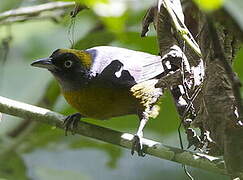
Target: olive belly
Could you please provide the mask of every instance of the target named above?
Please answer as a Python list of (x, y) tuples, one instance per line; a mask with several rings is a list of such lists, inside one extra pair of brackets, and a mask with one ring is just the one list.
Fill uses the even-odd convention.
[(73, 91), (67, 91), (63, 92), (65, 98), (68, 103), (73, 107), (81, 114), (86, 117), (98, 119), (108, 119), (114, 117), (126, 115), (131, 114), (137, 114), (140, 107), (140, 101), (134, 97), (128, 88), (116, 88), (114, 89), (109, 87), (105, 88), (106, 87), (99, 88), (95, 87), (95, 88), (90, 87), (88, 88), (83, 88), (79, 90)]

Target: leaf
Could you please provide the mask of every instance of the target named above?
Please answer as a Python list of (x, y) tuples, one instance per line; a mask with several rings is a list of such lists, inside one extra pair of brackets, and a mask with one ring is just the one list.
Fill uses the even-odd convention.
[(108, 3), (108, 0), (63, 0), (66, 1), (75, 1), (77, 3), (83, 4), (89, 6), (94, 6), (96, 4), (101, 3), (105, 3), (103, 4)]
[(30, 136), (27, 137), (23, 143), (24, 145), (22, 149), (21, 148), (21, 152), (30, 152), (35, 149), (39, 147), (46, 147), (47, 149), (47, 145), (52, 142), (54, 143), (54, 144), (59, 142), (64, 136), (64, 131), (58, 128), (52, 127), (49, 125), (40, 123), (40, 125), (39, 123), (33, 132), (32, 132)]
[(12, 0), (10, 1), (1, 1), (0, 12), (6, 11), (10, 9), (14, 9), (18, 7), (21, 3), (21, 0)]
[(3, 178), (3, 179), (6, 178), (6, 180), (24, 180), (28, 179), (26, 176), (26, 168), (24, 163), (20, 157), (19, 156), (19, 155), (14, 152), (11, 152), (11, 155), (9, 154), (3, 157), (1, 157), (0, 162), (0, 179)]
[(111, 144), (105, 143), (90, 139), (86, 138), (79, 137), (72, 141), (72, 142), (70, 145), (70, 147), (74, 149), (75, 148), (81, 149), (82, 148), (91, 148), (103, 150), (105, 152), (106, 152), (109, 158), (108, 162), (106, 163), (108, 167), (112, 168), (116, 168), (118, 163), (118, 162), (122, 156), (122, 154), (123, 150), (119, 147), (115, 146)]
[(229, 13), (235, 20), (238, 24), (243, 31), (243, 20), (242, 16), (243, 2), (242, 0), (226, 0), (224, 6), (225, 8)]
[(156, 36), (150, 36), (143, 38), (142, 39), (139, 32), (125, 32), (127, 33), (123, 33), (122, 36), (119, 37), (120, 45), (125, 48), (132, 49), (140, 51), (147, 52), (153, 54), (158, 54), (157, 41)]
[(206, 11), (210, 11), (217, 10), (217, 9), (221, 8), (224, 2), (224, 0), (194, 0), (195, 3), (202, 9)]
[(109, 44), (109, 43), (115, 39), (115, 35), (114, 37), (113, 33), (106, 31), (96, 31), (98, 32), (94, 32), (90, 33), (83, 38), (78, 41), (75, 45), (75, 49), (85, 49), (90, 48), (96, 46), (100, 46)]
[(124, 15), (117, 17), (100, 17), (104, 24), (107, 28), (110, 31), (116, 34), (120, 34), (124, 32), (125, 28), (125, 22), (127, 17), (125, 13)]
[[(237, 74), (237, 75), (240, 79), (242, 84), (243, 78), (243, 70), (242, 72), (243, 63), (242, 58), (243, 60), (243, 48), (241, 48), (237, 54), (235, 59), (234, 62), (233, 67), (234, 65), (234, 70)], [(241, 91), (243, 95), (243, 90), (241, 87)]]

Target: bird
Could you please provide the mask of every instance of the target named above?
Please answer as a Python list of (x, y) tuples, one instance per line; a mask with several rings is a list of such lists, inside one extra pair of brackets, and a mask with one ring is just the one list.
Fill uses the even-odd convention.
[(97, 46), (85, 50), (71, 49), (57, 49), (48, 58), (38, 59), (31, 63), (32, 66), (46, 69), (50, 71), (57, 81), (60, 87), (62, 93), (68, 104), (79, 112), (66, 117), (64, 121), (65, 132), (72, 131), (77, 127), (80, 119), (85, 117), (103, 120), (125, 115), (134, 114), (139, 118), (139, 125), (133, 140), (131, 153), (137, 152), (139, 156), (145, 156), (142, 140), (143, 136), (143, 130), (147, 122), (151, 118), (156, 118), (159, 113), (159, 100), (163, 94), (163, 89), (155, 87), (155, 85), (164, 73), (161, 57), (144, 52), (137, 51), (119, 47), (107, 46)]

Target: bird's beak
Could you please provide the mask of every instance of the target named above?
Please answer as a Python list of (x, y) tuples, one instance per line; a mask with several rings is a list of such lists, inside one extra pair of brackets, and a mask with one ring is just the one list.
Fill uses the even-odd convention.
[(56, 68), (54, 64), (53, 64), (51, 60), (53, 58), (47, 57), (49, 58), (45, 58), (37, 60), (31, 63), (31, 67), (32, 66), (43, 68), (50, 70), (52, 70)]

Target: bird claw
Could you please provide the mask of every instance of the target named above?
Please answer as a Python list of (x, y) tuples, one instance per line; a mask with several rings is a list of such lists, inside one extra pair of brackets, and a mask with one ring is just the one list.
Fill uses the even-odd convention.
[(70, 115), (66, 117), (63, 123), (63, 124), (65, 131), (65, 133), (66, 137), (68, 133), (66, 132), (71, 131), (72, 135), (76, 134), (75, 133), (75, 129), (76, 130), (78, 126), (78, 121), (79, 123), (81, 116), (82, 118), (81, 114), (77, 113)]
[(137, 136), (139, 135), (134, 135), (132, 147), (131, 154), (133, 155), (136, 150), (138, 154), (138, 156), (140, 156), (144, 157), (146, 155), (143, 150), (142, 137)]

